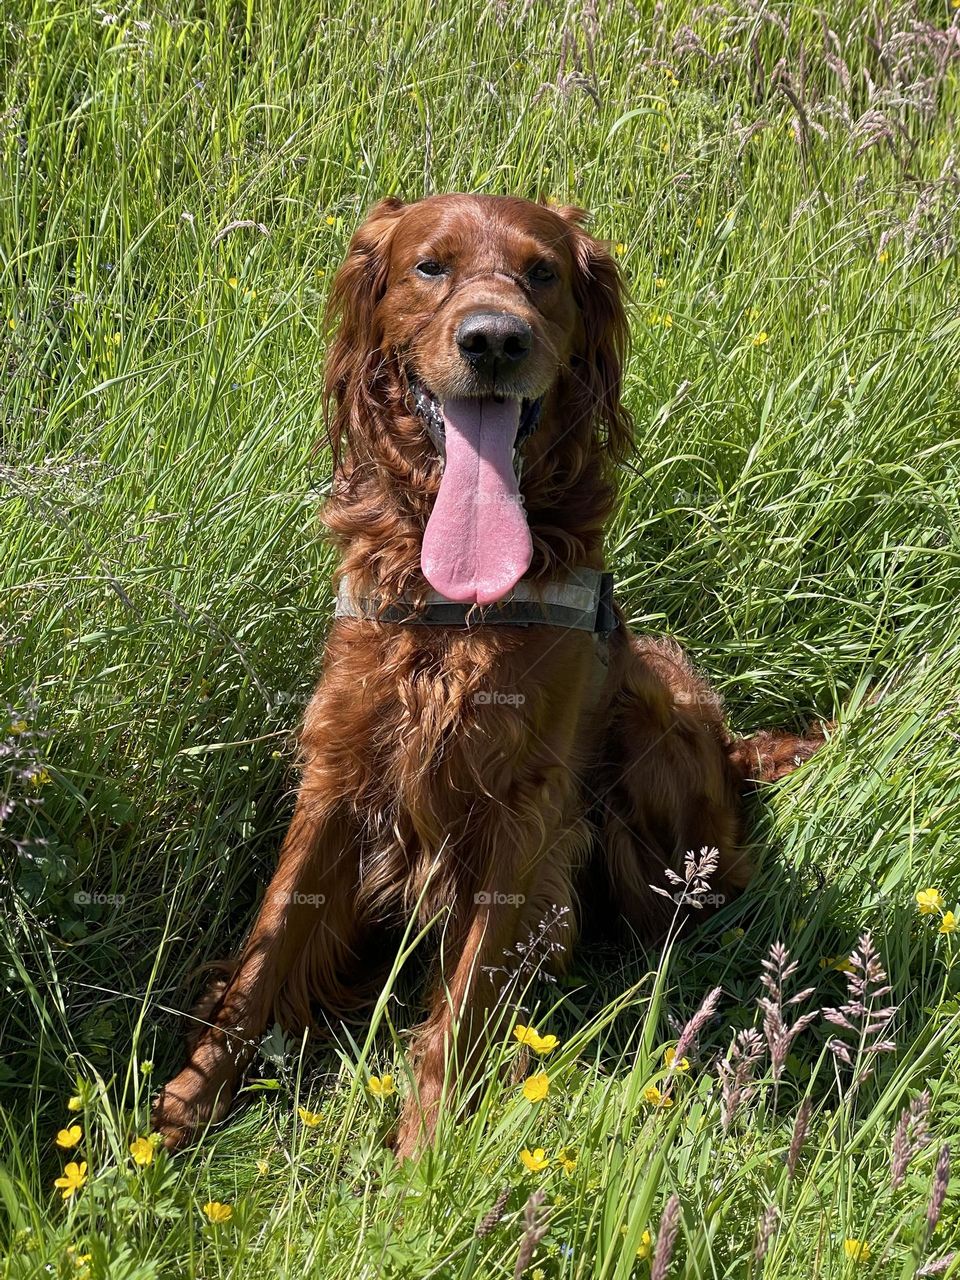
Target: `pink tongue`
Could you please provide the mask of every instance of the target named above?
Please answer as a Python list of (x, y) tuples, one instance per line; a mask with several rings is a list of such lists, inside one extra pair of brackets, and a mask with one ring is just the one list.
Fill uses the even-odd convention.
[(513, 465), (513, 448), (519, 424), (520, 402), (514, 398), (496, 402), (493, 398), (448, 400), (443, 406), (446, 461), (436, 501), (425, 530), (421, 554), (422, 572), (433, 588), (448, 599), (485, 605), (499, 600), (513, 588), (532, 562), (532, 543)]

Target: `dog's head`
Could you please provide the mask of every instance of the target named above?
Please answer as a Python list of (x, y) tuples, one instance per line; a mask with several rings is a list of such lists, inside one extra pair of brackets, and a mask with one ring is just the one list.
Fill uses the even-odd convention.
[(378, 203), (354, 236), (333, 288), (330, 308), (341, 324), (328, 361), (327, 390), (339, 405), (336, 447), (344, 434), (351, 462), (387, 463), (405, 450), (425, 450), (443, 473), (423, 538), (421, 564), (426, 579), (447, 598), (484, 604), (502, 598), (529, 568), (533, 547), (517, 476), (525, 449), (557, 457), (573, 449), (581, 460), (598, 449), (618, 459), (632, 444), (631, 425), (619, 399), (627, 329), (619, 270), (604, 246), (581, 229), (582, 213), (507, 197), (451, 195), (429, 198), (407, 206), (395, 198)]

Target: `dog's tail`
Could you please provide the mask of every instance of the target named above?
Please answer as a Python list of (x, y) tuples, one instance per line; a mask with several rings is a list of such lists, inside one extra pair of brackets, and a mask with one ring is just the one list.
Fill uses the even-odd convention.
[(832, 722), (812, 725), (805, 736), (778, 730), (761, 730), (750, 736), (733, 740), (727, 749), (731, 763), (742, 780), (744, 789), (749, 789), (758, 784), (775, 782), (791, 773), (814, 754), (826, 741), (827, 733), (833, 726)]

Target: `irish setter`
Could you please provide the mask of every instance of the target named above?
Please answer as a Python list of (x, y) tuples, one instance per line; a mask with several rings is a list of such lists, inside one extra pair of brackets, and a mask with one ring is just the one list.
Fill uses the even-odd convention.
[(295, 812), (256, 922), (228, 979), (209, 994), (186, 1067), (161, 1091), (153, 1118), (172, 1148), (225, 1114), (261, 1035), (274, 1018), (292, 1030), (357, 1009), (378, 978), (371, 947), (390, 924), (437, 921), (443, 936), (427, 1015), (411, 1046), (418, 1088), (407, 1100), (397, 1136), (397, 1153), (409, 1156), (432, 1138), (450, 1052), (463, 1064), (480, 1042), (485, 1015), (502, 996), (503, 953), (544, 927), (556, 958), (568, 954), (578, 917), (601, 902), (647, 940), (660, 935), (676, 905), (650, 889), (690, 851), (717, 850), (712, 890), (727, 897), (746, 885), (752, 869), (741, 848), (743, 792), (752, 781), (778, 779), (812, 754), (823, 738), (768, 731), (737, 740), (725, 728), (719, 700), (672, 641), (630, 634), (616, 606), (606, 622), (567, 626), (562, 618), (603, 605), (592, 592), (604, 567), (604, 528), (615, 502), (616, 468), (635, 447), (631, 421), (620, 395), (627, 331), (622, 280), (608, 249), (582, 229), (583, 212), (513, 198), (459, 194), (377, 204), (354, 236), (333, 286), (330, 311), (339, 324), (326, 369), (336, 482), (323, 516), (340, 552), (341, 613), (329, 633), (323, 677), (307, 709), (302, 735), (303, 772)]

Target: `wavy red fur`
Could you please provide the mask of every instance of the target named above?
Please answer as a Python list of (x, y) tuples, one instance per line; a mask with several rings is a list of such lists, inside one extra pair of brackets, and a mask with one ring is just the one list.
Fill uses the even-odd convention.
[[(275, 1015), (293, 1029), (353, 1011), (377, 988), (384, 942), (416, 912), (422, 924), (438, 918), (444, 941), (413, 1050), (419, 1090), (406, 1103), (398, 1135), (398, 1153), (411, 1154), (433, 1134), (449, 1053), (466, 1072), (478, 1051), (486, 1012), (504, 997), (501, 956), (548, 921), (553, 964), (569, 956), (583, 905), (653, 941), (662, 933), (676, 906), (650, 889), (691, 850), (717, 849), (714, 893), (729, 897), (746, 885), (752, 869), (742, 850), (742, 793), (749, 780), (781, 777), (823, 741), (770, 731), (735, 742), (725, 727), (719, 701), (672, 641), (631, 635), (621, 618), (609, 642), (579, 630), (487, 625), (468, 630), (340, 618), (328, 639), (323, 676), (307, 712), (302, 735), (303, 772), (296, 810), (261, 910), (232, 974), (203, 1010), (208, 1028), (192, 1045), (190, 1061), (156, 1101), (155, 1120), (173, 1147), (225, 1112), (259, 1036)], [(633, 451), (633, 429), (620, 395), (628, 331), (620, 273), (604, 245), (582, 230), (583, 213), (510, 198), (455, 196), (377, 204), (354, 237), (332, 288), (328, 318), (337, 331), (328, 354), (326, 389), (336, 482), (323, 516), (352, 584), (387, 600), (426, 593), (419, 552), (444, 465), (427, 425), (412, 402), (412, 383), (436, 399), (493, 394), (543, 400), (540, 424), (523, 448), (522, 492), (535, 555), (527, 577), (541, 580), (578, 566), (603, 567), (603, 532), (614, 506), (616, 469)], [(509, 315), (531, 331), (531, 349), (511, 366), (491, 355), (482, 369), (462, 342), (462, 320), (482, 314)]]

